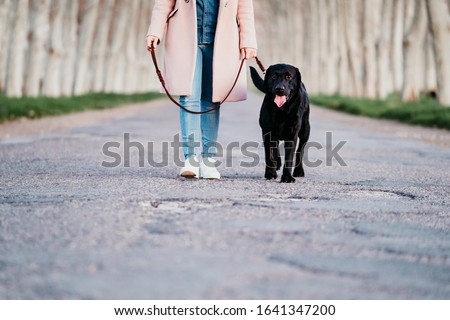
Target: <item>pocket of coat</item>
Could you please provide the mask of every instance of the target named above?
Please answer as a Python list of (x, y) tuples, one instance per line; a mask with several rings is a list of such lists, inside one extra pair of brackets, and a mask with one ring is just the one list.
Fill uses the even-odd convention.
[(168, 23), (170, 19), (173, 18), (178, 11), (180, 9), (175, 9), (177, 10), (172, 11), (169, 15), (167, 19), (167, 21)]

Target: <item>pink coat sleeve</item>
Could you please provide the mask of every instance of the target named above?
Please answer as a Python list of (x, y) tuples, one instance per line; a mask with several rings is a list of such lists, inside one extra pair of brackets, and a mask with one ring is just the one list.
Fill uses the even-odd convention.
[(237, 14), (240, 26), (240, 48), (253, 48), (257, 49), (257, 45), (255, 25), (255, 21), (253, 4), (253, 0), (238, 0), (238, 12)]
[(152, 14), (151, 23), (148, 31), (146, 36), (156, 36), (161, 40), (164, 35), (165, 30), (168, 17), (173, 10), (175, 5), (175, 0), (156, 0), (155, 3)]

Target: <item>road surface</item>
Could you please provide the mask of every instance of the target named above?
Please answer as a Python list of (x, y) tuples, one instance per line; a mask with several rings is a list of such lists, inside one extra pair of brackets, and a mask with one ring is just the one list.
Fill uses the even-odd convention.
[[(322, 165), (306, 167), (306, 177), (291, 185), (263, 179), (264, 166), (258, 115), (262, 97), (252, 95), (248, 102), (223, 106), (220, 139), (223, 146), (250, 143), (244, 151), (237, 148), (221, 157), (223, 179), (219, 181), (185, 180), (178, 178), (173, 148), (169, 148), (168, 165), (163, 167), (150, 166), (147, 160), (161, 161), (164, 148), (178, 132), (178, 111), (165, 100), (100, 112), (91, 112), (33, 121), (22, 121), (0, 125), (0, 299), (450, 299), (450, 132), (409, 126), (387, 121), (379, 121), (312, 108), (312, 133), (308, 159), (312, 164), (322, 160)], [(124, 167), (124, 133), (144, 148), (143, 167), (139, 166), (139, 149), (131, 147), (129, 167)], [(114, 168), (102, 166), (103, 162), (111, 163), (117, 159), (104, 153), (105, 144), (122, 162)], [(344, 144), (338, 152), (341, 162), (326, 149), (327, 131), (333, 138), (328, 144), (331, 149)]]

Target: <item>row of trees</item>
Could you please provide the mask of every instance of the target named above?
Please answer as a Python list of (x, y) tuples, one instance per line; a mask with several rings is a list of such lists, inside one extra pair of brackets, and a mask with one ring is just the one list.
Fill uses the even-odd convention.
[[(422, 91), (436, 91), (441, 102), (450, 106), (450, 0), (254, 0), (259, 45), (259, 55), (266, 64), (285, 62), (299, 66), (310, 92), (382, 98), (393, 92), (400, 92), (405, 100), (415, 100)], [(36, 95), (58, 96), (84, 93), (89, 91), (128, 92), (155, 90), (158, 86), (143, 40), (150, 20), (154, 0), (0, 0), (0, 91), (9, 96)]]
[(450, 1), (446, 0), (286, 0), (282, 1), (255, 1), (259, 40), (261, 47), (260, 54), (264, 60), (272, 62), (277, 61), (290, 62), (299, 66), (310, 92), (332, 94), (337, 93), (350, 96), (362, 96), (372, 98), (383, 98), (394, 92), (399, 92), (405, 100), (416, 100), (421, 92), (434, 91), (443, 104), (450, 105)]
[(154, 90), (157, 86), (155, 78), (149, 79), (152, 71), (144, 40), (150, 19), (153, 1), (142, 0), (0, 0), (0, 91), (9, 96), (35, 96), (39, 95), (54, 96), (80, 94), (92, 91), (97, 92), (133, 92)]

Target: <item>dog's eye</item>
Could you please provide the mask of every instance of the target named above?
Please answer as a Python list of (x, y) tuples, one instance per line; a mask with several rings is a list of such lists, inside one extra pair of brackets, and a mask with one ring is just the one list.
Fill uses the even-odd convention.
[(272, 77), (272, 79), (277, 79), (278, 77), (278, 75), (277, 74), (273, 74)]
[(293, 77), (292, 76), (288, 74), (287, 76), (286, 74), (286, 80), (290, 81), (290, 79), (291, 81)]

